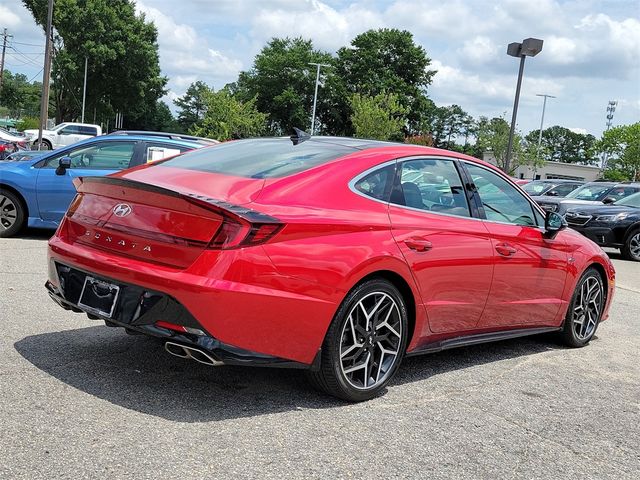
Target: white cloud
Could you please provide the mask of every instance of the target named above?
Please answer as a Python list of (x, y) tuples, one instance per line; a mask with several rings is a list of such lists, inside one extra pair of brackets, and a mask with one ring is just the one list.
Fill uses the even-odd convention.
[(2, 19), (2, 26), (11, 29), (18, 27), (21, 23), (20, 17), (8, 8), (0, 4), (0, 19)]
[(588, 133), (586, 129), (584, 128), (575, 127), (571, 127), (567, 129), (574, 133), (585, 135)]

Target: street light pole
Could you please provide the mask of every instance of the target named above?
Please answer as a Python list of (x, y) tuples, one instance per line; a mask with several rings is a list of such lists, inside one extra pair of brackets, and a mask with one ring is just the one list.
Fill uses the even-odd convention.
[(317, 68), (314, 97), (313, 104), (312, 114), (311, 127), (311, 135), (314, 135), (315, 127), (315, 119), (317, 100), (319, 82), (320, 72), (321, 67), (328, 67), (331, 65), (309, 62), (309, 65), (315, 65)]
[(542, 132), (545, 114), (547, 98), (555, 98), (557, 97), (551, 95), (545, 94), (536, 94), (536, 96), (539, 96), (544, 98), (543, 102), (543, 106), (540, 127), (539, 132), (539, 136), (536, 157), (538, 160), (541, 147), (542, 137)]
[(532, 38), (527, 38), (521, 43), (514, 42), (508, 45), (507, 54), (511, 56), (520, 58), (520, 64), (516, 90), (509, 136), (504, 168), (505, 173), (509, 174), (510, 168), (510, 163), (513, 145), (513, 140), (515, 129), (520, 92), (524, 69), (525, 60), (527, 56), (535, 56), (542, 50), (543, 40)]
[(38, 137), (38, 150), (41, 150), (42, 146), (42, 131), (46, 124), (48, 117), (49, 93), (50, 74), (51, 66), (51, 51), (52, 21), (54, 0), (49, 0), (48, 5), (48, 11), (46, 33), (45, 60), (43, 74), (43, 89), (41, 101), (41, 106), (40, 121)]

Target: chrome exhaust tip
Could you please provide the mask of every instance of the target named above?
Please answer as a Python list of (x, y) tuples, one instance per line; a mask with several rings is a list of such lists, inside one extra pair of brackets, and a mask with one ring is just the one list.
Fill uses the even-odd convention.
[(211, 366), (220, 366), (224, 363), (215, 359), (204, 351), (199, 349), (172, 342), (165, 342), (165, 349), (168, 353), (181, 358), (194, 360), (200, 363)]

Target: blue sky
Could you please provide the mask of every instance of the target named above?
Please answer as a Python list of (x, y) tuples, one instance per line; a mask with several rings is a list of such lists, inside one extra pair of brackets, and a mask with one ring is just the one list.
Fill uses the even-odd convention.
[[(518, 128), (525, 133), (539, 127), (542, 100), (534, 94), (545, 93), (558, 97), (548, 101), (544, 126), (557, 124), (599, 136), (605, 127), (605, 112), (608, 100), (619, 100), (613, 124), (633, 123), (640, 120), (640, 0), (496, 0), (492, 1), (434, 0), (347, 1), (337, 0), (142, 0), (136, 6), (158, 26), (161, 68), (170, 80), (167, 101), (181, 95), (192, 81), (203, 80), (217, 89), (236, 79), (238, 71), (250, 68), (255, 55), (272, 36), (301, 36), (312, 39), (316, 47), (334, 52), (358, 34), (370, 28), (390, 27), (409, 30), (432, 59), (432, 68), (439, 70), (427, 92), (438, 105), (457, 103), (474, 116), (511, 116), (518, 61), (505, 53), (507, 44), (528, 37), (542, 38), (545, 42), (543, 51), (536, 57), (527, 61), (518, 118)], [(44, 36), (19, 0), (0, 0), (0, 28), (7, 27), (14, 36), (7, 57), (7, 68), (37, 78), (41, 76)]]

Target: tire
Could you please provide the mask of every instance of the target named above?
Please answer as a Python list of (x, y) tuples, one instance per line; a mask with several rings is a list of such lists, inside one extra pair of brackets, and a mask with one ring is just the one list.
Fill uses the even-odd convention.
[(401, 294), (390, 282), (382, 279), (373, 279), (357, 285), (345, 298), (331, 323), (322, 346), (320, 367), (318, 371), (309, 371), (308, 376), (312, 384), (318, 389), (338, 398), (353, 402), (365, 401), (377, 396), (394, 376), (404, 356), (408, 338), (408, 316), (405, 303)]
[(590, 267), (584, 273), (577, 284), (568, 309), (560, 336), (563, 342), (568, 346), (578, 348), (587, 345), (593, 337), (599, 325), (606, 299), (603, 278), (596, 268)]
[(621, 252), (624, 258), (628, 260), (636, 261), (640, 261), (640, 228), (636, 228), (636, 229), (629, 233), (626, 240)]
[[(42, 140), (42, 145), (41, 150), (45, 151), (48, 150), (53, 150), (51, 142), (45, 139)], [(37, 145), (37, 139), (36, 141), (36, 147)]]
[(22, 199), (17, 195), (9, 190), (0, 190), (0, 237), (4, 238), (13, 236), (21, 230), (24, 224), (26, 216), (26, 211)]

